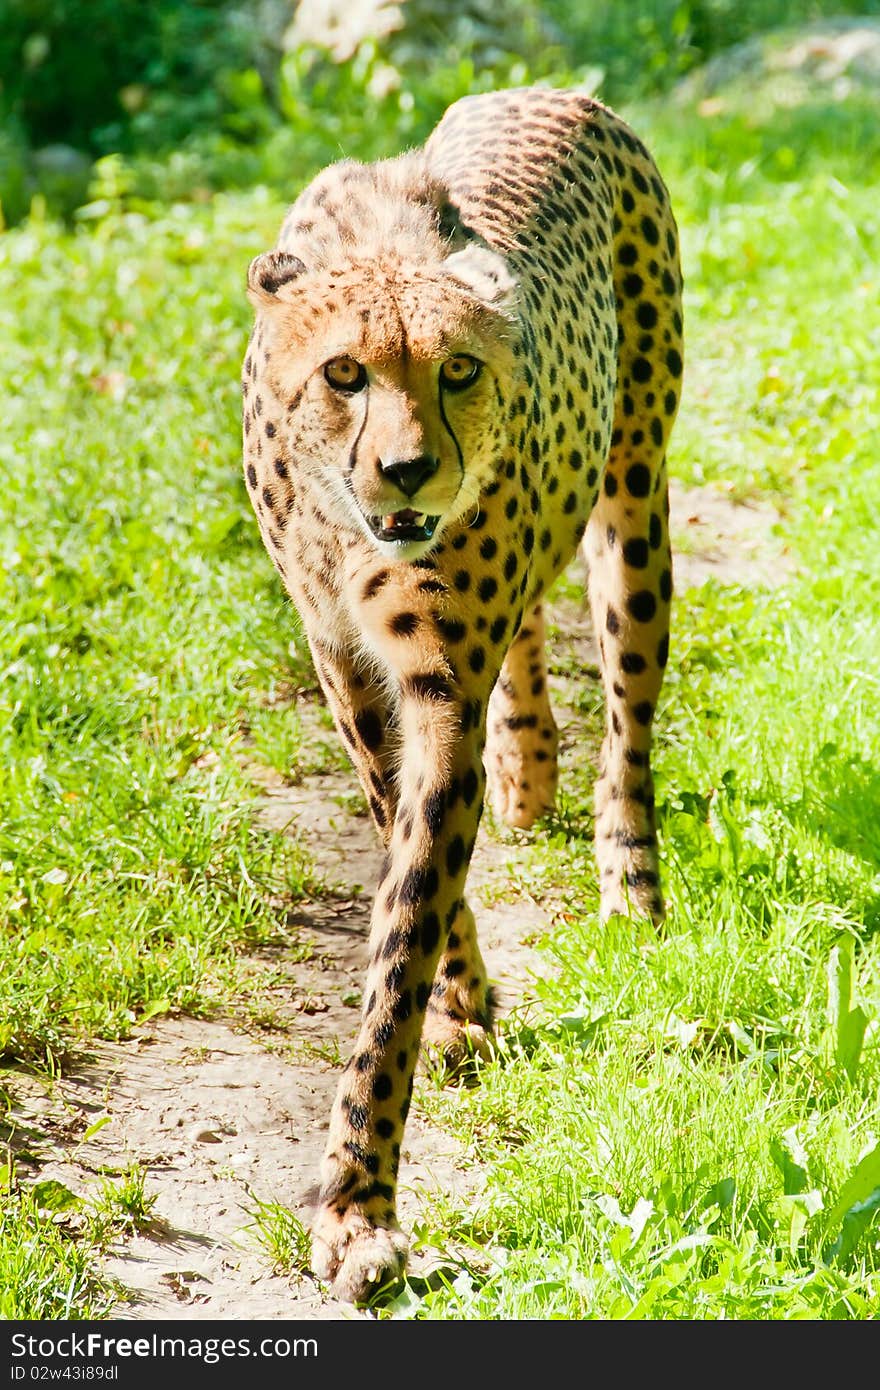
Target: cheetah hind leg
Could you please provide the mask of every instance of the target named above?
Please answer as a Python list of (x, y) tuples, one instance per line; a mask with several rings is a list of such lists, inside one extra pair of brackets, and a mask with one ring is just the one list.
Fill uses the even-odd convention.
[(457, 905), (444, 952), (440, 960), (426, 1010), (422, 1036), (423, 1049), (428, 1059), (439, 1064), (448, 1077), (462, 1076), (472, 1072), (475, 1057), (487, 1060), (492, 1054), (491, 1040), (493, 1008), (492, 992), (477, 941), (476, 927), (472, 911), (462, 898)]
[(493, 809), (499, 818), (513, 827), (527, 829), (541, 816), (552, 810), (556, 795), (558, 734), (549, 701), (545, 660), (545, 627), (542, 605), (538, 604), (521, 627), (508, 652), (489, 704), (485, 760)]

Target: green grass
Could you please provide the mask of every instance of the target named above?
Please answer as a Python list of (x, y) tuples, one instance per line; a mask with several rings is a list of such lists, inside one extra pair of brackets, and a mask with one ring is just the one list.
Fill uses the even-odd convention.
[[(105, 1179), (88, 1200), (78, 1195), (56, 1179), (20, 1183), (12, 1163), (0, 1167), (0, 1320), (80, 1320), (104, 1318), (125, 1292), (121, 1285), (97, 1272), (96, 1260), (112, 1240), (148, 1226), (155, 1196), (147, 1192), (144, 1170), (134, 1163), (121, 1173), (120, 1180)], [(87, 1134), (103, 1127), (98, 1121)]]
[[(425, 1197), (414, 1240), (450, 1271), (430, 1286), (412, 1280), (385, 1314), (412, 1317), (868, 1318), (880, 1312), (877, 1016), (880, 1012), (880, 767), (876, 438), (880, 424), (880, 226), (875, 197), (880, 145), (862, 101), (752, 115), (734, 91), (721, 115), (646, 110), (638, 120), (670, 183), (682, 228), (687, 282), (688, 378), (671, 462), (676, 477), (778, 502), (791, 569), (771, 591), (710, 584), (677, 598), (671, 660), (657, 721), (656, 784), (670, 920), (663, 935), (626, 923), (598, 926), (587, 760), (566, 769), (559, 813), (536, 834), (519, 882), (557, 904), (541, 1014), (510, 1020), (480, 1086), (461, 1093), (423, 1082), (416, 1103), (487, 1170), (475, 1204)], [(313, 888), (313, 869), (295, 843), (257, 828), (241, 752), (295, 778), (315, 766), (285, 692), (314, 684), (297, 621), (263, 553), (240, 480), (236, 376), (250, 317), (241, 289), (248, 257), (271, 243), (282, 205), (258, 193), (139, 215), (118, 204), (72, 233), (36, 219), (0, 240), (0, 320), (6, 377), (0, 591), (0, 1051), (5, 1060), (56, 1068), (95, 1034), (117, 1038), (151, 1013), (226, 1008), (245, 981), (241, 952), (284, 935), (287, 905)], [(12, 1182), (1, 1201), (0, 1283), (12, 1289), (6, 1317), (100, 1317), (108, 1295), (89, 1271), (93, 1234), (66, 1235)], [(302, 1262), (301, 1232), (266, 1207), (256, 1221), (269, 1260)], [(133, 1188), (110, 1205), (143, 1216), (146, 1198)], [(584, 686), (584, 727), (597, 727), (596, 690)]]
[[(0, 541), (4, 562), (0, 591), (2, 802), (0, 882), (5, 930), (0, 935), (0, 1056), (30, 1060), (63, 1054), (82, 1029), (119, 1037), (145, 1012), (211, 1007), (214, 968), (242, 944), (272, 937), (282, 903), (303, 894), (310, 867), (295, 844), (254, 828), (249, 811), (250, 792), (237, 766), (246, 712), (283, 680), (311, 680), (288, 605), (267, 568), (250, 523), (236, 456), (236, 371), (247, 328), (239, 275), (248, 255), (243, 207), (151, 224), (130, 216), (69, 237), (40, 222), (4, 238), (0, 252), (8, 404), (1, 467), (8, 480)], [(259, 210), (247, 233), (259, 238)]]

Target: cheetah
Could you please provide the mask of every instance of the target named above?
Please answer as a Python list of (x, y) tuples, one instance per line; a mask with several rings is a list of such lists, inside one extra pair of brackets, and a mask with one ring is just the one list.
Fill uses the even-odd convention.
[(595, 788), (595, 843), (603, 919), (615, 913), (662, 919), (650, 757), (652, 721), (667, 659), (672, 578), (665, 453), (680, 397), (683, 343), (677, 232), (666, 189), (646, 147), (614, 112), (578, 90), (521, 89), (463, 98), (450, 107), (423, 147), (370, 165), (345, 160), (327, 168), (301, 193), (285, 218), (276, 248), (250, 263), (247, 292), (257, 314), (243, 369), (244, 474), (264, 543), (303, 621), (318, 678), (365, 793), (386, 852), (372, 910), (369, 959), (358, 1038), (334, 1099), (312, 1240), (312, 1268), (345, 1300), (360, 1302), (403, 1271), (408, 1246), (395, 1212), (396, 1174), (420, 1044), (439, 1050), (451, 1064), (488, 1049), (493, 1001), (464, 887), (487, 787), (496, 813), (512, 826), (528, 827), (555, 802), (557, 733), (548, 697), (542, 596), (583, 544), (608, 715)]

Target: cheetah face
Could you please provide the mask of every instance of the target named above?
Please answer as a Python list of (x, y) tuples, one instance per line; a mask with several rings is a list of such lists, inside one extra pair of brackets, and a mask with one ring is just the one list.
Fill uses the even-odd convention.
[(279, 287), (277, 282), (291, 256), (271, 252), (251, 274), (252, 296), (263, 313), (270, 345), (267, 372), (273, 393), (285, 406), (284, 427), (294, 470), (313, 479), (340, 526), (359, 531), (387, 558), (412, 560), (429, 552), (450, 525), (468, 516), (494, 472), (505, 441), (506, 402), (514, 385), (516, 321), (510, 306), (511, 279), (502, 259), (476, 246), (450, 256), (435, 266), (372, 263), (311, 275), (302, 268)]

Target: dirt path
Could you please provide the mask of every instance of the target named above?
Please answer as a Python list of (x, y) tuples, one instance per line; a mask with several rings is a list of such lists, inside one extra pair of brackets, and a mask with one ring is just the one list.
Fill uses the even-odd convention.
[[(334, 771), (307, 777), (293, 788), (263, 769), (253, 770), (262, 787), (260, 816), (269, 827), (294, 829), (313, 851), (319, 871), (339, 895), (300, 905), (288, 924), (311, 948), (309, 959), (291, 964), (279, 948), (248, 961), (269, 1009), (285, 1028), (262, 1032), (252, 1024), (164, 1017), (139, 1028), (127, 1043), (97, 1045), (89, 1062), (53, 1085), (16, 1072), (12, 1114), (13, 1146), (34, 1156), (18, 1162), (20, 1174), (59, 1181), (81, 1195), (93, 1190), (107, 1171), (138, 1161), (147, 1171), (147, 1192), (155, 1197), (152, 1227), (114, 1245), (104, 1265), (125, 1290), (112, 1313), (120, 1318), (326, 1319), (363, 1316), (329, 1297), (311, 1277), (288, 1278), (275, 1273), (252, 1228), (257, 1201), (281, 1203), (307, 1219), (340, 1061), (356, 1033), (371, 899), (353, 890), (376, 879), (380, 857), (369, 820), (345, 808), (356, 787), (353, 773)], [(469, 882), (489, 974), (496, 981), (501, 1014), (529, 999), (529, 976), (548, 967), (529, 945), (550, 923), (550, 906), (502, 891), (530, 848), (521, 835), (493, 835), (485, 823), (480, 833)], [(726, 583), (773, 583), (784, 569), (784, 557), (770, 535), (778, 516), (768, 510), (736, 505), (707, 488), (674, 497), (673, 535), (677, 540), (676, 581), (679, 591), (714, 577)], [(472, 1192), (480, 1173), (464, 1163), (453, 1141), (419, 1114), (417, 1102), (407, 1128), (402, 1173), (401, 1219), (408, 1228), (419, 1211), (420, 1192), (433, 1186)], [(594, 668), (596, 660), (586, 613), (567, 604), (553, 610), (564, 670)], [(564, 677), (553, 677), (564, 779), (566, 760), (583, 755)], [(110, 1120), (84, 1143), (87, 1127), (106, 1115)]]

